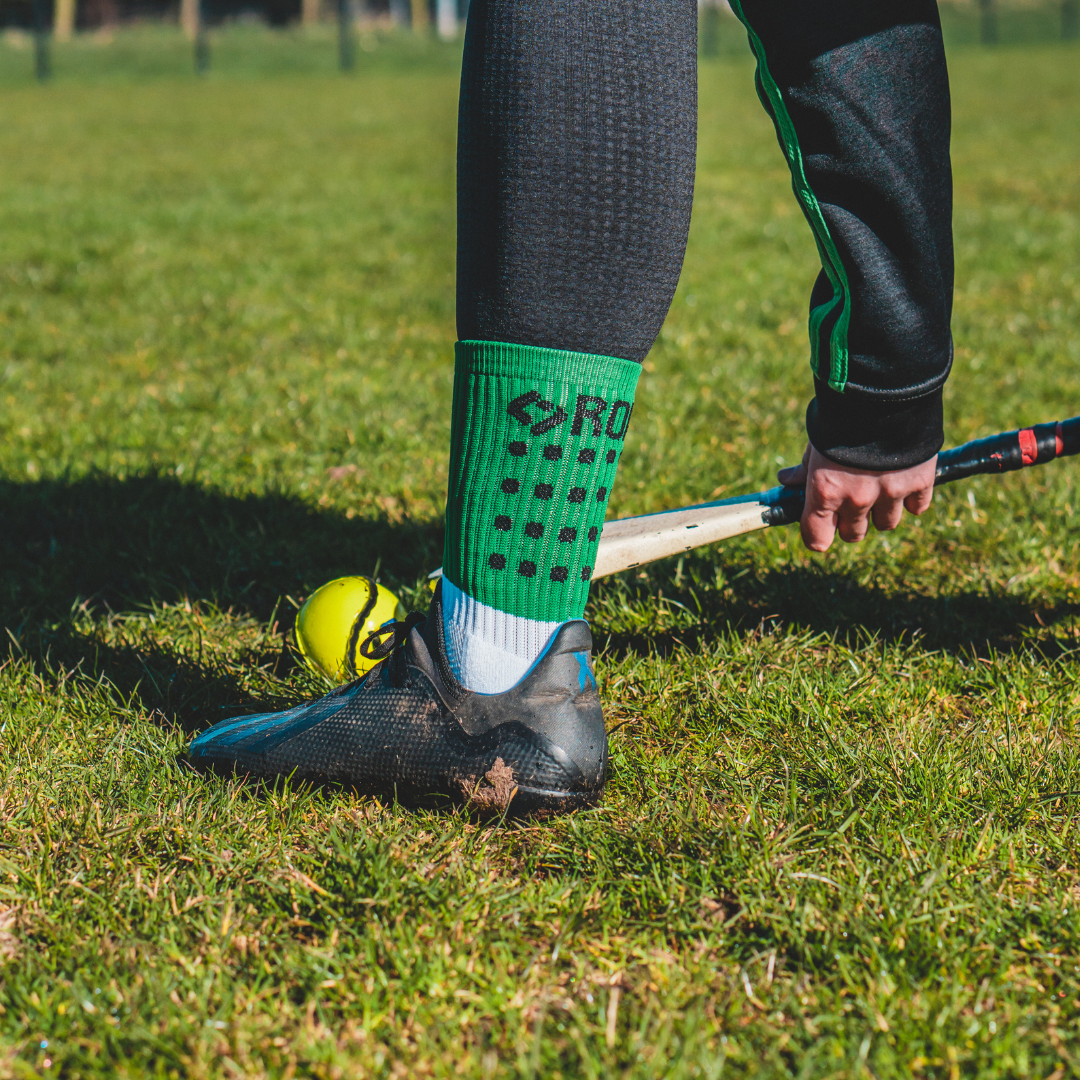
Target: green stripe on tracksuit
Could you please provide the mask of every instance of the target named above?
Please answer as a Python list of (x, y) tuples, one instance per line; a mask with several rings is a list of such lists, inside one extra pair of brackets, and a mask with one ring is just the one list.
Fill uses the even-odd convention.
[[(811, 365), (815, 375), (836, 391), (843, 392), (848, 379), (848, 330), (851, 318), (851, 295), (846, 272), (816, 196), (807, 179), (797, 134), (779, 87), (771, 74), (762, 42), (744, 14), (740, 0), (731, 0), (732, 9), (746, 28), (751, 48), (757, 60), (757, 90), (763, 105), (772, 118), (791, 173), (794, 193), (812, 229), (824, 270), (832, 286), (833, 294), (829, 300), (811, 310), (809, 321)], [(828, 317), (836, 314), (829, 340), (829, 362), (823, 371), (820, 353), (822, 327)]]

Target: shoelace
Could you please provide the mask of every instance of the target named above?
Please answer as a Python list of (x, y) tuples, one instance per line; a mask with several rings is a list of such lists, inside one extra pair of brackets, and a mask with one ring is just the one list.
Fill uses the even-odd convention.
[(359, 645), (358, 653), (366, 659), (378, 662), (384, 660), (394, 654), (407, 639), (413, 628), (425, 621), (427, 616), (419, 612), (411, 612), (404, 621), (395, 620), (385, 624), (369, 634)]

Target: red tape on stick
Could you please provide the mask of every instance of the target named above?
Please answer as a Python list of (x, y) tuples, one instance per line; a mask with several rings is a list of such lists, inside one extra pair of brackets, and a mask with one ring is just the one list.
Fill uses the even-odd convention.
[(1036, 436), (1032, 429), (1023, 429), (1018, 432), (1018, 436), (1022, 457), (1023, 466), (1033, 465), (1036, 461), (1038, 456), (1038, 448)]
[(1056, 455), (1061, 456), (1064, 449), (1064, 443), (1062, 429), (1062, 422), (1058, 421), (1056, 424), (1055, 436), (1056, 448)]

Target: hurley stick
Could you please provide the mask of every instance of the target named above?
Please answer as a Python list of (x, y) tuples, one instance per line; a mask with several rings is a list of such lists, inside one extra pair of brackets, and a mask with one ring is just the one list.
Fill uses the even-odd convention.
[[(758, 493), (656, 513), (608, 521), (603, 527), (592, 574), (593, 580), (742, 534), (800, 521), (804, 503), (804, 488), (780, 486)], [(1080, 453), (1080, 416), (1067, 420), (1004, 433), (966, 443), (938, 455), (934, 486), (977, 474), (1009, 472)], [(441, 568), (430, 575), (433, 579), (442, 575)]]
[[(603, 526), (592, 576), (593, 580), (737, 535), (778, 525), (791, 524), (800, 521), (804, 503), (804, 489), (780, 486), (760, 493), (653, 514), (610, 521)], [(934, 486), (977, 474), (1009, 472), (1080, 452), (1080, 416), (1067, 420), (1004, 433), (966, 443), (938, 455)]]

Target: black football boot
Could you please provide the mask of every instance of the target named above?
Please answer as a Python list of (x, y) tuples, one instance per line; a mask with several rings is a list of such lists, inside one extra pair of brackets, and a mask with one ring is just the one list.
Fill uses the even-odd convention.
[(366, 676), (317, 700), (282, 712), (238, 717), (219, 723), (192, 741), (187, 758), (194, 767), (259, 778), (286, 776), (317, 783), (337, 783), (364, 793), (388, 795), (407, 802), (426, 802), (429, 796), (447, 796), (488, 811), (519, 814), (564, 812), (594, 803), (603, 789), (608, 757), (607, 738), (591, 660), (591, 634), (586, 621), (568, 621), (555, 632), (538, 659), (516, 685), (502, 694), (477, 694), (462, 687), (450, 669), (444, 643), (440, 585), (426, 619), (418, 614), (382, 628), (361, 647), (367, 657), (385, 656)]

